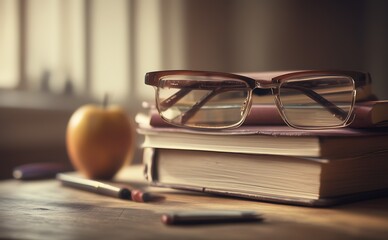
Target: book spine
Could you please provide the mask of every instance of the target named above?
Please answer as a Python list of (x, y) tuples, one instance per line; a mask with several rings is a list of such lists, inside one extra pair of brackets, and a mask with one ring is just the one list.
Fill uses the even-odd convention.
[(143, 171), (145, 178), (148, 182), (152, 182), (156, 181), (157, 177), (156, 172), (156, 150), (153, 148), (144, 148), (143, 151), (143, 163), (144, 169)]

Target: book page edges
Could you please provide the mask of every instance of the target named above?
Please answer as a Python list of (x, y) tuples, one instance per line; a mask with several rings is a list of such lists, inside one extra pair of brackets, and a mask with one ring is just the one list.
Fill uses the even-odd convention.
[(227, 191), (202, 187), (196, 187), (186, 186), (171, 184), (164, 184), (159, 182), (156, 180), (151, 183), (152, 186), (158, 187), (169, 188), (179, 190), (199, 192), (221, 196), (242, 198), (265, 202), (276, 203), (291, 205), (303, 206), (312, 207), (329, 207), (342, 204), (359, 201), (375, 198), (388, 196), (388, 189), (383, 189), (346, 195), (328, 198), (309, 199), (301, 198), (296, 198), (261, 194), (257, 194), (238, 192)]

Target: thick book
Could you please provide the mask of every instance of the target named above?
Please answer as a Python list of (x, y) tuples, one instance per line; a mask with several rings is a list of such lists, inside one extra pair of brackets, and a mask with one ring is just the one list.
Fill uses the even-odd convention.
[(291, 128), (287, 126), (242, 126), (235, 129), (215, 131), (199, 131), (175, 127), (155, 127), (149, 126), (149, 119), (145, 116), (137, 115), (136, 120), (139, 124), (138, 133), (144, 136), (143, 147), (172, 149), (193, 150), (255, 154), (285, 155), (290, 156), (317, 157), (346, 157), (388, 150), (388, 128), (359, 129), (344, 128), (321, 130), (300, 130)]
[[(388, 126), (388, 100), (374, 100), (372, 101), (357, 102), (354, 107), (354, 112), (355, 116), (353, 121), (349, 127), (356, 128), (386, 127)], [(272, 104), (255, 104), (251, 106), (251, 110), (244, 122), (243, 125), (284, 125), (286, 124), (279, 113), (276, 105)], [(166, 127), (171, 126), (163, 120), (155, 108), (151, 106), (150, 111), (150, 125), (157, 127)]]
[(144, 165), (147, 180), (155, 186), (186, 190), (197, 191), (206, 193), (246, 198), (272, 202), (321, 207), (381, 196), (386, 196), (388, 192), (388, 150), (359, 156), (336, 159), (324, 158), (303, 158), (284, 156), (253, 154), (227, 153), (173, 149), (145, 148), (144, 153)]

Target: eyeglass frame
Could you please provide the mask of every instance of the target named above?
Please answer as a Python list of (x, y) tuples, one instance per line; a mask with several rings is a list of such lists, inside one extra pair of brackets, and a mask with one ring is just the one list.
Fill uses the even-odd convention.
[[(282, 119), (289, 126), (298, 129), (324, 129), (345, 127), (351, 123), (355, 116), (353, 111), (356, 98), (356, 89), (361, 87), (370, 83), (371, 79), (369, 73), (365, 73), (356, 71), (340, 70), (315, 70), (293, 71), (283, 73), (267, 80), (263, 79), (257, 79), (240, 74), (210, 71), (186, 70), (166, 70), (160, 71), (147, 72), (145, 76), (145, 84), (156, 87), (156, 97), (158, 93), (160, 79), (164, 77), (177, 75), (209, 77), (223, 77), (235, 80), (240, 80), (245, 82), (249, 86), (250, 90), (247, 97), (248, 101), (245, 106), (244, 113), (239, 121), (235, 124), (224, 127), (192, 127), (181, 124), (174, 124), (160, 114), (162, 110), (172, 106), (193, 89), (180, 87), (180, 90), (160, 103), (158, 96), (156, 99), (156, 107), (162, 119), (172, 125), (197, 129), (229, 129), (238, 127), (242, 125), (250, 111), (252, 103), (252, 94), (255, 89), (272, 91), (278, 111)], [(279, 89), (283, 83), (290, 79), (296, 79), (298, 78), (316, 76), (335, 76), (350, 77), (353, 86), (352, 95), (352, 100), (350, 104), (350, 109), (347, 114), (340, 108), (314, 91), (307, 88), (297, 89), (324, 107), (337, 116), (343, 121), (341, 125), (322, 127), (301, 127), (294, 124), (287, 119), (283, 106), (281, 102)], [(188, 111), (184, 115), (189, 119), (212, 97), (219, 94), (212, 88), (212, 94), (200, 100)], [(200, 80), (186, 80), (188, 83), (193, 82), (199, 84)], [(222, 84), (223, 89), (227, 88), (225, 80)], [(187, 86), (193, 87), (193, 83)], [(159, 109), (162, 105), (163, 109)], [(265, 95), (269, 94), (266, 91)]]

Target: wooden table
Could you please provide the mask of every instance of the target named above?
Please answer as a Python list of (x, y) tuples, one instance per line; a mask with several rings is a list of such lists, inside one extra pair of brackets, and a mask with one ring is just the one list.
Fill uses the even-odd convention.
[[(322, 209), (283, 205), (231, 198), (225, 198), (167, 189), (153, 188), (147, 189), (164, 196), (165, 200), (148, 203), (137, 203), (94, 194), (62, 186), (57, 180), (25, 181), (8, 180), (0, 182), (0, 239), (204, 239), (315, 239), (388, 239), (388, 198), (382, 198)], [(263, 213), (265, 218), (263, 222), (183, 226), (168, 226), (163, 224), (160, 219), (162, 213), (187, 209), (240, 210), (253, 210)], [(144, 182), (140, 181), (141, 167), (132, 167), (123, 170), (117, 176), (116, 180), (131, 186), (137, 187), (141, 186), (145, 187)]]

